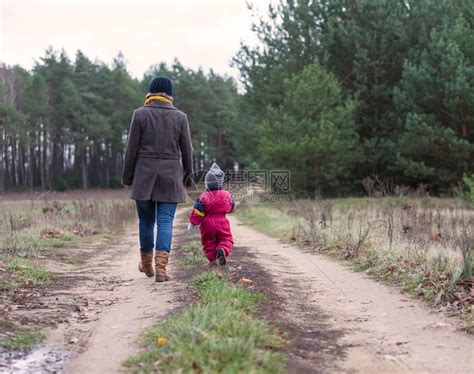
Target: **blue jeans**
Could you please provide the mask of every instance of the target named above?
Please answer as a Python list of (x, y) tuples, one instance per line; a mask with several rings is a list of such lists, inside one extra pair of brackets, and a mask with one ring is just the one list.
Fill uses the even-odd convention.
[[(143, 252), (151, 252), (155, 246), (157, 251), (163, 251), (170, 252), (171, 246), (173, 226), (173, 221), (177, 205), (177, 203), (160, 202), (150, 201), (142, 201), (136, 200), (136, 204), (139, 221), (139, 228), (140, 250)], [(156, 243), (154, 247), (154, 233), (155, 221), (157, 225)]]

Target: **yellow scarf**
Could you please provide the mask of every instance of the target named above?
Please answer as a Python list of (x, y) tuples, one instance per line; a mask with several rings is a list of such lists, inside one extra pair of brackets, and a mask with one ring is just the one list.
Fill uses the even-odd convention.
[(162, 96), (156, 95), (152, 96), (148, 96), (143, 104), (146, 105), (154, 101), (160, 101), (165, 103), (172, 104), (173, 101), (169, 99)]

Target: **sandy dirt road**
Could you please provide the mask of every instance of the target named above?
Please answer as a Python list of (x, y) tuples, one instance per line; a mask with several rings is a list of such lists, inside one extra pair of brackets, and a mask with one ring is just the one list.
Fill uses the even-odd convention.
[[(88, 326), (88, 331), (84, 337), (81, 352), (66, 365), (65, 371), (72, 374), (95, 373), (117, 373), (123, 371), (121, 364), (128, 357), (138, 352), (137, 339), (148, 327), (161, 320), (179, 304), (180, 295), (184, 292), (186, 285), (177, 281), (156, 284), (153, 278), (147, 278), (137, 270), (138, 258), (136, 229), (134, 225), (121, 243), (116, 256), (111, 256), (110, 260), (117, 262), (110, 270), (109, 278), (117, 279), (127, 282), (108, 295), (108, 299), (116, 300), (116, 302), (106, 310), (102, 312), (99, 319)], [(170, 272), (173, 273), (174, 264), (170, 263)]]
[[(374, 280), (361, 273), (353, 272), (346, 267), (319, 254), (306, 253), (295, 247), (271, 238), (247, 226), (242, 225), (235, 217), (230, 217), (237, 251), (239, 247), (246, 248), (252, 255), (252, 260), (271, 275), (274, 290), (279, 300), (274, 306), (282, 318), (306, 329), (303, 337), (293, 343), (302, 345), (301, 353), (296, 352), (296, 358), (300, 360), (300, 371), (311, 372), (384, 373), (474, 373), (474, 340), (469, 336), (456, 330), (453, 321), (431, 310), (422, 303)], [(302, 340), (307, 340), (307, 344), (303, 344)], [(307, 348), (313, 346), (313, 350)]]

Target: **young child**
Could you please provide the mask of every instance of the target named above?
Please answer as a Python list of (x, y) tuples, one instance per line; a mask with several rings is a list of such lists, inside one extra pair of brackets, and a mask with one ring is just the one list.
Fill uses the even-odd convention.
[(226, 265), (226, 259), (232, 251), (233, 245), (233, 239), (229, 222), (225, 215), (233, 211), (235, 204), (230, 193), (227, 191), (223, 190), (224, 178), (224, 173), (215, 162), (205, 177), (205, 183), (206, 191), (199, 196), (194, 205), (189, 217), (190, 222), (188, 226), (189, 231), (193, 230), (195, 226), (200, 225), (201, 239), (205, 255), (211, 264), (217, 260), (220, 266)]

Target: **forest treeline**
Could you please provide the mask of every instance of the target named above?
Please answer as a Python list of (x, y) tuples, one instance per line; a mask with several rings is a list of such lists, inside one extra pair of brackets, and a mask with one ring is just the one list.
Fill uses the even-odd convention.
[(156, 75), (168, 75), (175, 81), (175, 105), (189, 114), (195, 151), (195, 169), (205, 168), (215, 159), (225, 168), (232, 168), (234, 161), (248, 168), (290, 170), (292, 190), (302, 195), (342, 195), (360, 192), (363, 178), (374, 176), (389, 178), (393, 185), (413, 187), (423, 184), (434, 193), (446, 193), (474, 171), (474, 3), (468, 0), (283, 0), (268, 8), (267, 14), (256, 14), (253, 29), (260, 41), (257, 46), (242, 44), (231, 62), (240, 70), (243, 88), (239, 94), (236, 83), (231, 78), (213, 73), (185, 68), (177, 61), (170, 66), (159, 64), (152, 66), (140, 80), (133, 79), (127, 71), (123, 56), (119, 55), (110, 66), (98, 61), (91, 61), (79, 50), (72, 62), (64, 52), (48, 50), (30, 72), (17, 66), (0, 68), (0, 189), (90, 187), (119, 187), (124, 146), (132, 110), (141, 105), (150, 79)]
[(140, 81), (132, 78), (126, 69), (123, 55), (118, 54), (111, 67), (99, 61), (91, 61), (79, 50), (72, 62), (64, 51), (58, 52), (50, 48), (30, 72), (18, 66), (10, 67), (0, 66), (0, 122), (1, 126), (0, 151), (0, 190), (37, 188), (63, 190), (69, 188), (120, 187), (124, 150), (131, 118), (134, 109), (142, 105), (150, 80), (158, 74), (173, 77), (176, 106), (188, 113), (192, 126), (196, 169), (206, 166), (212, 156), (226, 163), (231, 162), (224, 134), (226, 126), (231, 124), (236, 112), (237, 91), (234, 80), (212, 73), (187, 69), (178, 62), (169, 67), (163, 64), (152, 66)]

